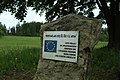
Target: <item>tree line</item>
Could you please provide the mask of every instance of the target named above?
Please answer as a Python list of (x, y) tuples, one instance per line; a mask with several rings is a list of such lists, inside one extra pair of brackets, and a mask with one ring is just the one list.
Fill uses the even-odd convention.
[(7, 29), (5, 25), (2, 25), (0, 22), (0, 36), (8, 35), (21, 36), (39, 36), (40, 33), (39, 32), (40, 28), (43, 23), (37, 22), (30, 22), (28, 23), (24, 22), (21, 26), (19, 22), (16, 26), (10, 27), (12, 28)]
[(7, 32), (6, 26), (4, 25), (2, 25), (1, 21), (0, 23), (0, 37), (4, 36)]
[[(14, 28), (14, 26), (8, 29), (10, 30), (7, 30), (6, 26), (1, 24), (0, 22), (0, 36), (8, 35), (19, 36), (39, 36), (40, 34), (39, 29), (40, 31), (40, 28), (43, 23), (37, 22), (30, 22), (28, 23), (24, 22), (21, 26), (19, 22)], [(108, 42), (109, 38), (108, 37), (108, 28), (101, 28), (101, 32), (100, 41)]]

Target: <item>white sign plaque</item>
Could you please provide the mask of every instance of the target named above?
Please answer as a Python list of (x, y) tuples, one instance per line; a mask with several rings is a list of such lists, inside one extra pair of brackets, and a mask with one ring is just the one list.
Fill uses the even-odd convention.
[(77, 62), (78, 46), (78, 39), (79, 31), (44, 31), (43, 38), (43, 46), (42, 57), (45, 59), (50, 59), (64, 61), (73, 62)]

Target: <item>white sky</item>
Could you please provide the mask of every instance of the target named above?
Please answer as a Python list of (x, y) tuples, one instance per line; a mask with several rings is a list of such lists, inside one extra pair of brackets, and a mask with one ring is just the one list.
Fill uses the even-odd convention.
[[(16, 24), (20, 21), (18, 20), (14, 17), (15, 16), (10, 14), (12, 13), (8, 12), (4, 12), (0, 14), (0, 22), (2, 22), (2, 24), (5, 24), (8, 30), (10, 28), (8, 27), (16, 26)], [(25, 16), (25, 21), (28, 22), (36, 21), (37, 22), (45, 22), (46, 21), (45, 18), (45, 14), (44, 14), (40, 17), (41, 16), (34, 11), (32, 11), (32, 8), (28, 8), (28, 13), (26, 17)], [(96, 14), (95, 15), (96, 17), (99, 13), (99, 9), (96, 9), (92, 11)], [(106, 27), (108, 25), (103, 25), (103, 27)]]
[[(0, 22), (2, 22), (2, 24), (5, 24), (8, 30), (9, 27), (16, 26), (16, 23), (17, 25), (19, 21), (20, 22), (19, 20), (14, 17), (15, 16), (10, 14), (12, 13), (8, 12), (4, 12), (0, 14)], [(40, 15), (36, 13), (36, 12), (31, 9), (33, 8), (28, 8), (28, 12), (26, 17), (23, 19), (27, 22), (33, 22), (31, 21), (41, 22), (45, 22), (46, 21), (45, 18), (45, 14), (43, 14), (40, 18)], [(22, 24), (22, 23), (21, 22), (21, 24)]]

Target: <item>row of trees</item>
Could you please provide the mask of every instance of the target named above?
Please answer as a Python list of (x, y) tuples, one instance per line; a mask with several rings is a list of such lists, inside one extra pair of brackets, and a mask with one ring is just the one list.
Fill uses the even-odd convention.
[(11, 35), (22, 36), (39, 36), (39, 32), (40, 28), (43, 23), (37, 22), (32, 22), (28, 23), (24, 22), (21, 26), (19, 23), (15, 26), (17, 27), (14, 27), (10, 28), (10, 33)]
[(0, 37), (4, 36), (7, 32), (6, 26), (4, 25), (2, 25), (1, 21), (0, 23)]
[(22, 36), (39, 36), (40, 33), (39, 32), (40, 28), (43, 23), (37, 22), (32, 22), (28, 23), (24, 22), (21, 26), (19, 23), (15, 26), (17, 27), (14, 27), (10, 28), (10, 33), (11, 35)]
[[(7, 30), (5, 25), (0, 24), (0, 32), (1, 36), (5, 35), (9, 35), (22, 36), (39, 36), (40, 35), (40, 31), (39, 33), (40, 28), (43, 23), (37, 22), (32, 22), (28, 23), (24, 22), (21, 26), (19, 22), (16, 26), (16, 27), (9, 28), (9, 30)], [(108, 39), (108, 28), (101, 28), (101, 34), (100, 41), (108, 41), (109, 37)]]
[(15, 27), (13, 25), (13, 27), (8, 29), (8, 31), (5, 25), (2, 25), (0, 22), (0, 37), (5, 35), (9, 35), (22, 36), (39, 36), (40, 33), (39, 32), (40, 28), (43, 23), (37, 22), (30, 22), (28, 23), (24, 22), (21, 26), (19, 22)]

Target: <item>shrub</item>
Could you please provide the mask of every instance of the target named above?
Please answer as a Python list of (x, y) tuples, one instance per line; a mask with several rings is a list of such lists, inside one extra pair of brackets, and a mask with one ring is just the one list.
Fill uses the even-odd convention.
[(106, 34), (101, 34), (100, 39), (100, 41), (107, 42), (108, 42), (108, 35)]
[(3, 31), (0, 29), (0, 37), (4, 36), (5, 35)]

